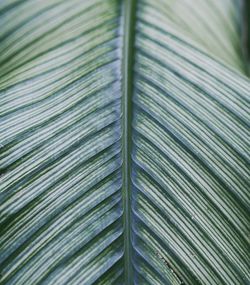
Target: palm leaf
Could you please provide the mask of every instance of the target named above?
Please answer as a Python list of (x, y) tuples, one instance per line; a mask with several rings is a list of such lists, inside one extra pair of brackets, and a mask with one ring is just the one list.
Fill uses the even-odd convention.
[(249, 234), (250, 230), (249, 159), (249, 104), (250, 84), (246, 76), (247, 66), (241, 42), (240, 2), (231, 0), (187, 1), (157, 0), (120, 1), (116, 0), (31, 1), (5, 0), (0, 3), (0, 86), (0, 141), (1, 180), (0, 193), (0, 284), (213, 284), (248, 284), (250, 277), (250, 265)]

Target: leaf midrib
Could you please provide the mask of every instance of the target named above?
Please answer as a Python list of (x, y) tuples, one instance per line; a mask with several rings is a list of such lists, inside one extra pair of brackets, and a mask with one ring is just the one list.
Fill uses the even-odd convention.
[(131, 162), (132, 144), (132, 113), (133, 75), (134, 53), (135, 26), (136, 16), (136, 0), (127, 0), (123, 6), (124, 24), (123, 54), (122, 77), (123, 98), (122, 96), (122, 148), (123, 164), (122, 168), (123, 184), (122, 193), (123, 191), (123, 214), (124, 236), (124, 256), (125, 284), (133, 284), (132, 252), (132, 240), (131, 236), (132, 226), (132, 221), (131, 217), (132, 209), (132, 199), (131, 195), (132, 191), (131, 179), (130, 179), (132, 172)]

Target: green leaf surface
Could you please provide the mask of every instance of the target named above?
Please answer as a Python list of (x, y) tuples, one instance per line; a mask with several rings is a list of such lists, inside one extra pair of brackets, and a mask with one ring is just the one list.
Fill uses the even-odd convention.
[(250, 79), (246, 77), (247, 66), (242, 45), (241, 18), (241, 1), (227, 0), (153, 0), (122, 1), (116, 0), (5, 0), (0, 2), (0, 237), (0, 284), (26, 285), (41, 284), (128, 285), (137, 284), (166, 285), (170, 284), (247, 285), (250, 281), (250, 202), (249, 111)]

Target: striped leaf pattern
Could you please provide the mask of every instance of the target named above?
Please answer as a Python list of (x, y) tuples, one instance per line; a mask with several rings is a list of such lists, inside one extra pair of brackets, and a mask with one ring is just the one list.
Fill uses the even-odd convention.
[(120, 91), (121, 35), (119, 26), (120, 18), (120, 4), (113, 0), (67, 1), (47, 1), (22, 1), (2, 8), (1, 27), (1, 92), (0, 96), (1, 116), (1, 231), (0, 253), (2, 284), (92, 284), (102, 278), (102, 284), (109, 284), (122, 274), (121, 258), (123, 253), (121, 190), (121, 164)]
[(249, 106), (250, 84), (248, 79), (238, 75), (201, 52), (184, 40), (186, 34), (173, 33), (174, 22), (170, 26), (165, 13), (172, 1), (157, 1), (139, 0), (136, 30), (136, 57), (135, 61), (133, 139), (134, 144), (133, 157), (133, 216), (134, 220), (133, 237), (135, 248), (135, 274), (138, 278), (138, 284), (249, 284), (250, 276), (250, 254), (249, 245), (250, 217), (249, 207), (250, 203), (249, 184)]
[(167, 285), (200, 285), (247, 285), (250, 281), (250, 203), (249, 110), (250, 80), (244, 75), (247, 69), (241, 45), (241, 1), (229, 0), (127, 0), (5, 0), (0, 2), (0, 230), (0, 285), (66, 284)]

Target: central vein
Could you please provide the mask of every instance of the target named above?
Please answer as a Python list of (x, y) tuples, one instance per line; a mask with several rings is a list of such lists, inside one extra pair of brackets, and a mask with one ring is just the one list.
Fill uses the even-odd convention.
[(132, 209), (131, 205), (132, 199), (131, 172), (132, 137), (132, 105), (133, 83), (134, 46), (135, 30), (136, 6), (136, 0), (125, 0), (124, 11), (125, 16), (124, 31), (124, 39), (123, 43), (124, 47), (123, 52), (123, 85), (122, 114), (122, 118), (123, 134), (122, 138), (123, 150), (123, 199), (124, 221), (124, 243), (125, 273), (125, 284), (129, 285), (133, 284), (132, 250), (131, 238), (132, 224)]

